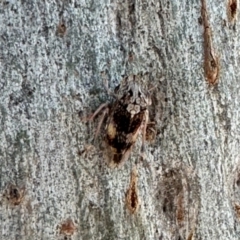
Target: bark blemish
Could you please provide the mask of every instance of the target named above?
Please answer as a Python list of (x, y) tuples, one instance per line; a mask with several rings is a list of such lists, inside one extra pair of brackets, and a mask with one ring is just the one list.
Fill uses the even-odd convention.
[(215, 51), (213, 44), (212, 33), (210, 24), (208, 16), (207, 6), (206, 4), (206, 0), (202, 0), (202, 5), (201, 14), (203, 22), (204, 32), (203, 30), (204, 45), (203, 43), (204, 51), (204, 70), (205, 76), (208, 82), (213, 85), (217, 83), (218, 83), (219, 74), (220, 68), (219, 58)]
[(136, 169), (133, 169), (131, 174), (131, 178), (129, 187), (126, 193), (126, 204), (127, 208), (130, 212), (130, 213), (134, 214), (138, 209), (140, 204), (139, 195), (138, 197), (137, 180), (137, 173)]
[(68, 219), (61, 224), (60, 229), (60, 234), (67, 236), (69, 236), (73, 235), (77, 228), (76, 227), (73, 221), (70, 218)]
[(61, 37), (65, 36), (67, 29), (67, 28), (64, 22), (60, 22), (58, 26), (57, 27), (57, 35)]
[(155, 141), (157, 133), (156, 128), (156, 124), (155, 122), (151, 122), (149, 123), (148, 123), (146, 131), (146, 140), (151, 143), (153, 143)]
[(22, 202), (24, 198), (25, 193), (25, 189), (23, 188), (19, 188), (18, 186), (11, 184), (6, 190), (5, 194), (4, 195), (10, 204), (14, 205), (17, 206), (15, 205), (20, 205)]
[(184, 209), (184, 196), (183, 191), (182, 191), (177, 198), (177, 202), (176, 217), (178, 223), (180, 226), (183, 222), (185, 218)]
[[(173, 221), (176, 216), (177, 221), (183, 218), (182, 214), (183, 212), (182, 208), (183, 208), (182, 204), (182, 200), (180, 196), (183, 189), (181, 178), (180, 174), (174, 169), (168, 169), (163, 173), (163, 177), (161, 185), (161, 190), (162, 194), (161, 194), (163, 198), (162, 207), (163, 212)], [(175, 215), (176, 212), (178, 216)]]
[(181, 163), (176, 162), (171, 166), (163, 165), (161, 175), (159, 179), (158, 189), (159, 189), (156, 195), (156, 201), (160, 202), (156, 210), (160, 210), (166, 219), (166, 224), (170, 224), (170, 228), (173, 233), (172, 240), (173, 237), (183, 239), (190, 240), (194, 238), (194, 234), (197, 222), (199, 201), (198, 198), (198, 186), (196, 176), (193, 168)]
[(236, 0), (229, 0), (228, 3), (227, 9), (228, 17), (230, 22), (235, 22), (237, 17), (238, 1)]
[(235, 211), (238, 218), (240, 219), (240, 205), (235, 203)]
[(193, 238), (193, 233), (195, 232), (191, 231), (188, 236), (187, 239), (188, 240), (192, 240)]

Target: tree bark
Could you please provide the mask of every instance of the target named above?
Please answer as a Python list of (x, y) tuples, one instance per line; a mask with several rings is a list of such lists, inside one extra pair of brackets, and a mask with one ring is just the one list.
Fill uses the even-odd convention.
[[(167, 239), (171, 240), (216, 239), (239, 239), (240, 198), (239, 135), (239, 116), (240, 88), (238, 67), (240, 63), (238, 50), (240, 46), (239, 24), (237, 20), (238, 2), (233, 0), (223, 1), (207, 1), (206, 6), (212, 33), (212, 41), (220, 66), (218, 82), (213, 85), (208, 83), (204, 73), (204, 26), (201, 16), (201, 1), (132, 0), (118, 1), (80, 1), (68, 0), (62, 1), (2, 0), (0, 4), (1, 47), (0, 110), (1, 214), (1, 240), (20, 239), (24, 240), (41, 239)], [(114, 100), (105, 92), (103, 82), (107, 80), (111, 89), (118, 85), (123, 77), (132, 74), (140, 75), (152, 91), (152, 105), (150, 109), (150, 117), (156, 132), (155, 140), (147, 144), (145, 160), (141, 158), (139, 140), (134, 148), (130, 157), (121, 169), (109, 169), (102, 155), (102, 143), (104, 131), (94, 142), (94, 131), (97, 127), (97, 121), (85, 123), (84, 119), (97, 109), (100, 104)]]

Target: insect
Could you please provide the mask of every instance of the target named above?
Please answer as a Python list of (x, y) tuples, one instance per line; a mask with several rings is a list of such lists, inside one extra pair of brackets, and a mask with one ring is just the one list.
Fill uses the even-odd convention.
[(110, 93), (116, 100), (111, 104), (106, 103), (101, 105), (91, 117), (89, 120), (92, 120), (99, 112), (103, 111), (96, 133), (96, 137), (107, 114), (107, 117), (104, 140), (104, 154), (110, 167), (121, 167), (129, 157), (132, 149), (137, 139), (138, 135), (142, 132), (142, 142), (141, 151), (144, 155), (145, 148), (146, 130), (149, 119), (148, 107), (151, 103), (150, 92), (144, 88), (140, 78), (136, 75), (132, 75), (123, 79), (119, 85), (115, 88), (114, 93)]

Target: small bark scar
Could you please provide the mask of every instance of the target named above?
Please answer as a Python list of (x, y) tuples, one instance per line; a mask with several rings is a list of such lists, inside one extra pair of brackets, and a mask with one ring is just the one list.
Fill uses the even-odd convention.
[(219, 58), (216, 54), (213, 47), (212, 36), (212, 34), (209, 22), (206, 6), (206, 0), (201, 0), (202, 2), (202, 7), (201, 11), (203, 24), (204, 30), (203, 34), (204, 40), (204, 68), (205, 76), (209, 83), (214, 85), (218, 82), (219, 72)]
[(228, 18), (230, 23), (235, 24), (237, 19), (238, 11), (238, 0), (228, 0), (227, 12)]
[(137, 212), (139, 208), (140, 204), (140, 200), (138, 194), (138, 190), (137, 186), (138, 176), (137, 170), (134, 168), (131, 173), (131, 178), (129, 187), (126, 193), (126, 206), (130, 213), (133, 214)]
[(141, 153), (143, 157), (144, 159), (145, 157), (145, 145), (146, 135), (147, 127), (149, 119), (149, 114), (148, 110), (146, 110), (144, 118), (143, 127), (142, 140)]

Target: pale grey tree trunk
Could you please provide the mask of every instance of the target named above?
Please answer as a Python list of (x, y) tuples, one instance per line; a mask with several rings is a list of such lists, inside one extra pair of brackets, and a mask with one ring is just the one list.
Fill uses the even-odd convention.
[[(230, 240), (240, 239), (240, 192), (239, 155), (240, 130), (239, 107), (240, 97), (239, 50), (240, 46), (239, 21), (230, 23), (227, 14), (227, 1), (207, 1), (210, 22), (213, 30), (213, 43), (220, 60), (220, 76), (218, 85), (210, 86), (205, 79), (203, 69), (203, 26), (201, 22), (201, 1), (133, 0), (118, 1), (90, 0), (47, 1), (33, 0), (1, 0), (0, 5), (0, 33), (1, 37), (0, 68), (0, 152), (1, 174), (1, 240), (20, 239), (24, 240), (53, 239), (164, 239), (174, 240), (213, 239)], [(155, 121), (157, 134), (155, 141), (147, 144), (146, 159), (142, 160), (137, 143), (130, 158), (121, 169), (109, 169), (102, 156), (100, 136), (93, 145), (93, 136), (98, 122), (85, 124), (82, 120), (96, 109), (100, 104), (111, 100), (104, 89), (102, 80), (107, 79), (112, 89), (120, 82), (122, 77), (132, 74), (142, 75), (149, 87), (155, 86), (152, 96), (153, 105), (150, 109), (151, 121)], [(125, 196), (130, 187), (137, 196), (128, 203)], [(138, 182), (132, 174), (132, 186), (130, 182), (132, 170), (136, 167), (138, 174)], [(132, 203), (137, 209), (133, 215), (129, 210)]]

